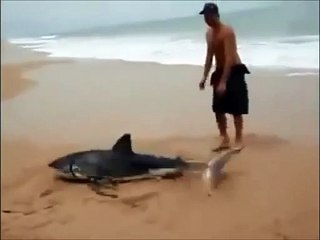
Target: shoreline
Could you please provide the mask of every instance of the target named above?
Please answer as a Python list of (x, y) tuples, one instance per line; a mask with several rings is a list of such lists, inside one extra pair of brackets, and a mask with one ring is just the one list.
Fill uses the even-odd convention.
[[(81, 63), (90, 62), (105, 62), (107, 63), (112, 62), (140, 64), (153, 64), (162, 66), (183, 67), (192, 67), (203, 68), (203, 64), (196, 65), (190, 64), (170, 64), (153, 61), (134, 61), (119, 59), (107, 59), (85, 58), (63, 57), (53, 57), (49, 56), (49, 53), (44, 52), (34, 51), (30, 49), (26, 49), (21, 47), (17, 44), (13, 44), (6, 40), (1, 40), (1, 47), (5, 49), (7, 48), (11, 51), (15, 51), (24, 52), (26, 56), (31, 56), (31, 58), (35, 58), (41, 60), (46, 60), (50, 62), (63, 61), (72, 61)], [(319, 68), (308, 68), (284, 67), (286, 66), (277, 67), (253, 66), (247, 66), (251, 69), (262, 72), (279, 72), (287, 74), (293, 73), (306, 73), (313, 76), (319, 75)], [(8, 64), (14, 64), (14, 61)], [(27, 59), (23, 60), (27, 62)], [(244, 61), (243, 64), (247, 64)], [(211, 68), (214, 69), (214, 67)]]

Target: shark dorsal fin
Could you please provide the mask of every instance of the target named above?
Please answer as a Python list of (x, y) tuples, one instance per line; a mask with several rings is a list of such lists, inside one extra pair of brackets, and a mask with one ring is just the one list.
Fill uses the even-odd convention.
[(133, 154), (131, 139), (131, 135), (129, 134), (124, 134), (123, 136), (119, 138), (112, 148), (112, 151), (123, 154)]

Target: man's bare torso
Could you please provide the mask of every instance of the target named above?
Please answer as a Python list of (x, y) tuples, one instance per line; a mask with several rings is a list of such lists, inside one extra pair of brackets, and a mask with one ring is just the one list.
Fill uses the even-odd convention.
[[(225, 36), (232, 31), (233, 33), (233, 29), (228, 26), (224, 25), (218, 30), (213, 30), (212, 28), (208, 28), (207, 35), (207, 40), (209, 45), (211, 45), (215, 58), (216, 68), (223, 68), (225, 65), (226, 60), (225, 57)], [(237, 51), (236, 49), (232, 55), (232, 65), (239, 64), (241, 64), (241, 60)]]

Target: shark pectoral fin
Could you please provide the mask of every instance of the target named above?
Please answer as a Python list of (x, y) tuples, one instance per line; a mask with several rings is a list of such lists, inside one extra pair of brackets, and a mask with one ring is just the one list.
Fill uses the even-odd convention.
[(119, 197), (118, 196), (118, 194), (114, 193), (115, 189), (106, 188), (105, 186), (104, 190), (105, 189), (104, 191), (102, 185), (95, 183), (90, 183), (92, 184), (88, 184), (88, 187), (92, 190), (98, 195), (110, 197), (115, 198)]
[(123, 136), (119, 138), (112, 148), (112, 151), (124, 154), (133, 154), (131, 139), (131, 135), (129, 134), (124, 134)]

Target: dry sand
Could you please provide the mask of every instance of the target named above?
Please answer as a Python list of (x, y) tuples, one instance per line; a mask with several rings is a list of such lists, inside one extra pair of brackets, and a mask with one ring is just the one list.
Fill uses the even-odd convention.
[[(226, 166), (227, 177), (210, 198), (204, 192), (198, 175), (187, 175), (175, 181), (149, 181), (120, 185), (119, 199), (113, 200), (97, 195), (85, 185), (65, 183), (54, 179), (52, 171), (47, 167), (47, 163), (64, 154), (90, 148), (109, 148), (118, 137), (127, 131), (132, 134), (134, 150), (171, 156), (178, 155), (207, 162), (214, 154), (209, 150), (218, 143), (217, 132), (210, 108), (211, 94), (210, 88), (203, 92), (196, 89), (202, 68), (191, 66), (167, 66), (150, 63), (131, 63), (119, 61), (69, 60), (51, 59), (2, 43), (1, 92), (1, 193), (2, 206), (1, 236), (5, 239), (103, 238), (136, 239), (285, 239), (317, 239), (319, 230), (318, 181), (319, 175), (318, 76), (303, 76), (287, 77), (285, 71), (265, 71), (253, 69), (248, 79), (250, 94), (250, 115), (246, 117), (245, 136), (247, 147)], [(228, 127), (233, 134), (232, 120)]]

